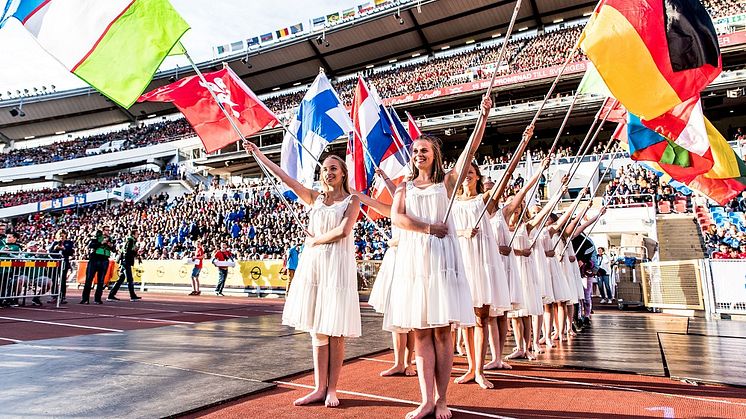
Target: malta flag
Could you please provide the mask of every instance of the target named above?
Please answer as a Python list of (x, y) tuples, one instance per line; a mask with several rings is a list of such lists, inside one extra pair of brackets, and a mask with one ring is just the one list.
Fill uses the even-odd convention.
[(228, 66), (218, 72), (203, 73), (208, 85), (204, 85), (198, 76), (191, 76), (154, 90), (140, 97), (137, 101), (172, 102), (184, 115), (202, 141), (207, 152), (211, 153), (239, 140), (229, 121), (219, 107), (208, 90), (212, 90), (219, 101), (233, 119), (245, 138), (260, 131), (272, 123), (279, 123), (277, 116), (257, 97)]
[(580, 38), (580, 46), (593, 63), (613, 95), (632, 113), (648, 120), (658, 117), (679, 104), (695, 96), (719, 75), (722, 69), (722, 64), (716, 31), (709, 15), (698, 0), (602, 0), (586, 26)]

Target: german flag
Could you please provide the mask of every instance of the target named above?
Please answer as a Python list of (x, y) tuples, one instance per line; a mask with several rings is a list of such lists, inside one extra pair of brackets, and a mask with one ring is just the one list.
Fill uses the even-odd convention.
[(580, 46), (595, 66), (614, 96), (632, 113), (648, 120), (660, 116), (680, 103), (697, 95), (721, 73), (722, 65), (717, 36), (711, 18), (698, 0), (602, 0), (589, 21), (580, 39)]

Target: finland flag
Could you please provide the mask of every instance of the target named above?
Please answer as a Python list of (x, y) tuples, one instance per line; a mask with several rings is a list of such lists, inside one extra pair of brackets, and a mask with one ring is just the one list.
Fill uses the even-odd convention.
[[(290, 176), (309, 188), (313, 186), (317, 161), (328, 144), (338, 138), (348, 136), (353, 129), (350, 116), (324, 73), (320, 72), (301, 102), (294, 120), (289, 124), (289, 132), (284, 135), (281, 152), (281, 168)], [(290, 199), (298, 198), (290, 191), (283, 193)], [(295, 133), (295, 137), (289, 133)]]

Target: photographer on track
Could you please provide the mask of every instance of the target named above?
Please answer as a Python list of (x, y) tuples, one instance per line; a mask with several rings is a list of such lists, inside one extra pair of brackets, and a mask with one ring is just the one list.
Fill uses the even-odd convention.
[(90, 294), (94, 278), (95, 277), (97, 281), (96, 289), (94, 297), (94, 304), (103, 304), (102, 299), (105, 278), (109, 265), (109, 259), (113, 250), (113, 243), (110, 236), (110, 226), (105, 226), (102, 231), (98, 230), (87, 246), (90, 251), (86, 273), (86, 279), (80, 304), (89, 304)]
[(132, 270), (136, 257), (142, 265), (142, 261), (137, 243), (138, 231), (136, 227), (132, 227), (128, 236), (120, 249), (118, 261), (119, 265), (119, 274), (118, 279), (112, 288), (108, 296), (107, 301), (118, 301), (116, 294), (126, 278), (130, 296), (130, 300), (134, 302), (142, 299), (136, 295), (134, 289), (134, 283)]

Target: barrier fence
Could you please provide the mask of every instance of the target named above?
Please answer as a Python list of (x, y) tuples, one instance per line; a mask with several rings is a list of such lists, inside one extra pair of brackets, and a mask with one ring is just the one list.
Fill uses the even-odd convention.
[(642, 275), (643, 295), (645, 306), (650, 308), (673, 309), (705, 310), (702, 286), (702, 272), (700, 260), (685, 260), (683, 261), (653, 262), (642, 263)]
[[(289, 278), (280, 259), (251, 261), (244, 260), (236, 262), (236, 266), (228, 269), (228, 273), (225, 285), (226, 289), (240, 289), (250, 294), (283, 294), (286, 290)], [(140, 264), (135, 264), (133, 268), (133, 277), (135, 284), (143, 291), (146, 286), (159, 287), (190, 287), (192, 271), (195, 265), (181, 260), (145, 260)], [(369, 291), (374, 281), (380, 266), (381, 261), (358, 261), (358, 291)], [(206, 259), (200, 272), (199, 277), (201, 287), (214, 287), (218, 281), (218, 268)], [(115, 262), (111, 261), (104, 281), (106, 285), (117, 280), (119, 267)], [(79, 261), (76, 279), (79, 287), (85, 283), (87, 261)]]
[[(25, 305), (27, 299), (31, 299), (33, 303), (39, 303), (42, 296), (59, 297), (60, 287), (63, 270), (62, 257), (58, 254), (18, 252), (0, 252), (0, 299), (3, 303)], [(58, 308), (61, 299), (57, 298)]]
[(710, 292), (711, 312), (715, 314), (746, 314), (746, 260), (709, 260), (708, 269)]

